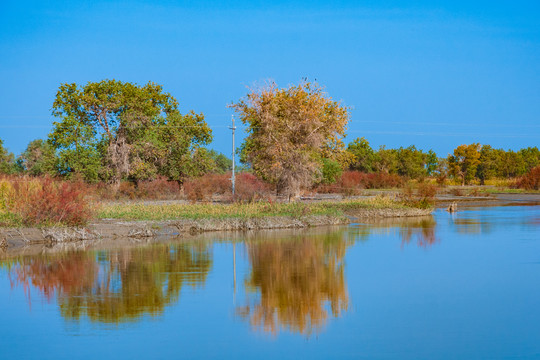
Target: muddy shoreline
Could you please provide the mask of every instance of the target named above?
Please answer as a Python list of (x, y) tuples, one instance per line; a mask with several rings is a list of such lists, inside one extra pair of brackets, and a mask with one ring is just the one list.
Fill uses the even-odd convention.
[[(348, 212), (345, 216), (314, 215), (299, 217), (278, 216), (242, 219), (238, 218), (218, 219), (187, 219), (160, 221), (128, 221), (117, 219), (106, 219), (94, 221), (85, 228), (0, 228), (0, 251), (5, 254), (14, 252), (30, 245), (51, 246), (57, 244), (81, 243), (86, 245), (91, 242), (102, 241), (114, 243), (121, 247), (123, 243), (131, 243), (151, 240), (162, 241), (186, 238), (205, 233), (220, 232), (250, 232), (260, 230), (285, 229), (302, 229), (326, 226), (345, 225), (361, 221), (376, 221), (389, 219), (429, 216), (435, 209), (388, 209), (365, 209)], [(455, 201), (458, 205), (458, 211), (472, 207), (489, 206), (540, 205), (540, 194), (493, 194), (489, 197), (456, 196), (444, 195), (438, 196), (435, 208), (445, 208)]]
[(365, 209), (348, 212), (345, 216), (313, 215), (298, 217), (277, 216), (241, 219), (237, 218), (215, 219), (186, 219), (159, 221), (128, 221), (117, 219), (106, 219), (94, 221), (85, 228), (0, 228), (0, 240), (5, 239), (3, 252), (33, 244), (41, 244), (48, 245), (60, 243), (69, 243), (85, 241), (131, 239), (155, 238), (160, 239), (189, 236), (210, 232), (227, 231), (245, 231), (283, 229), (301, 229), (321, 226), (344, 225), (356, 222), (360, 219), (397, 218), (425, 216), (430, 214), (434, 209), (389, 209)]

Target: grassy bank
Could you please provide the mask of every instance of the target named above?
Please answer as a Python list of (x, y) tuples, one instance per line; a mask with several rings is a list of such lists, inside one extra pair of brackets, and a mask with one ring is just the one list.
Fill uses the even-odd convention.
[(237, 218), (241, 219), (271, 217), (276, 217), (280, 216), (297, 218), (303, 216), (316, 215), (343, 216), (348, 211), (367, 209), (405, 209), (410, 208), (401, 202), (394, 201), (386, 197), (379, 196), (364, 200), (346, 200), (337, 202), (297, 203), (276, 203), (260, 202), (243, 204), (239, 203), (227, 204), (173, 204), (159, 205), (125, 204), (104, 205), (97, 211), (97, 218), (104, 219), (147, 220), (159, 221), (164, 220), (187, 219), (218, 219)]

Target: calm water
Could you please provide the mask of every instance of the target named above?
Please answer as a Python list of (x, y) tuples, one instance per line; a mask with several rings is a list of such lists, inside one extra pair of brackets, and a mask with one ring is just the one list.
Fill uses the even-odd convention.
[(297, 231), (278, 231), (236, 235), (212, 234), (195, 241), (178, 240), (165, 244), (135, 244), (119, 249), (99, 244), (88, 250), (43, 249), (42, 254), (0, 261), (0, 358), (37, 358), (42, 359), (81, 358), (296, 358), (393, 358), (397, 359), (540, 358), (540, 206), (506, 206), (469, 209), (452, 215), (440, 210), (429, 218)]

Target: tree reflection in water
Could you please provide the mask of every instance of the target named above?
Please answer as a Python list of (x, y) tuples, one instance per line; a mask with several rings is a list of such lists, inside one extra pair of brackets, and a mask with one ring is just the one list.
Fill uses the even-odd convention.
[(374, 234), (385, 235), (397, 233), (401, 240), (401, 246), (409, 245), (413, 239), (416, 239), (416, 245), (425, 248), (429, 248), (440, 241), (436, 234), (436, 222), (432, 216), (424, 216), (422, 217), (398, 218), (374, 219), (365, 219), (363, 224), (357, 226), (359, 237), (365, 241), (368, 240), (369, 236)]
[(435, 220), (431, 217), (423, 219), (417, 220), (411, 220), (407, 222), (400, 225), (400, 233), (402, 245), (410, 244), (412, 238), (416, 238), (417, 246), (427, 248), (439, 242), (439, 240), (436, 236), (435, 231)]
[(181, 290), (184, 285), (196, 286), (204, 283), (212, 264), (210, 253), (204, 248), (198, 249), (188, 245), (151, 245), (153, 246), (95, 253), (89, 252), (77, 252), (58, 255), (21, 258), (19, 263), (11, 268), (10, 272), (17, 282), (23, 284), (26, 289), (31, 282), (49, 301), (55, 293), (60, 304), (61, 314), (67, 319), (78, 319), (86, 315), (92, 321), (115, 323), (137, 319), (145, 314), (157, 315), (163, 312), (165, 306), (177, 301)]
[(350, 242), (343, 231), (329, 233), (325, 236), (302, 236), (285, 240), (256, 241), (246, 244), (252, 271), (245, 282), (248, 298), (252, 300), (251, 304), (237, 309), (238, 314), (249, 321), (253, 327), (275, 335), (283, 329), (308, 335), (321, 329), (325, 324), (329, 315), (337, 317), (348, 308), (349, 300), (344, 273), (343, 259)]

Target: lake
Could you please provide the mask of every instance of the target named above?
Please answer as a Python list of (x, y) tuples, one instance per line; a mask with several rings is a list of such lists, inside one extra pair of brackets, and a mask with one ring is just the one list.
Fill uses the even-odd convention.
[(506, 358), (540, 358), (540, 206), (470, 207), (453, 215), (437, 209), (432, 217), (377, 221), (340, 227), (242, 233), (212, 233), (197, 237), (153, 243), (145, 239), (133, 239), (128, 246), (117, 247), (113, 244), (69, 244), (29, 251), (33, 254), (0, 260), (0, 358), (78, 359), (121, 358), (295, 358), (435, 359)]

